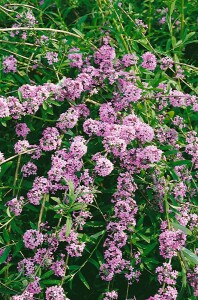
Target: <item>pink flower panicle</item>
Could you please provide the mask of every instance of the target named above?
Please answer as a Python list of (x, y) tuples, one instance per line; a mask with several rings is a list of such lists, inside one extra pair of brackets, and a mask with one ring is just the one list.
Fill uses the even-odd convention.
[(95, 170), (98, 175), (103, 177), (107, 176), (113, 171), (114, 167), (112, 163), (109, 159), (106, 158), (101, 155), (99, 154), (101, 153), (99, 153), (95, 154), (92, 158), (92, 160), (95, 160), (96, 162)]
[(7, 205), (12, 213), (13, 212), (15, 216), (19, 216), (21, 214), (24, 202), (24, 198), (25, 197), (21, 196), (18, 198), (20, 199), (14, 198), (6, 203), (6, 207)]
[(157, 267), (155, 272), (158, 274), (158, 280), (161, 285), (164, 283), (168, 285), (176, 285), (176, 280), (179, 272), (172, 270), (172, 265), (169, 263), (163, 263), (163, 266)]
[(142, 67), (147, 69), (151, 71), (155, 70), (155, 69), (157, 65), (157, 61), (155, 55), (151, 54), (153, 53), (147, 52), (143, 54), (142, 57), (143, 61), (141, 65)]
[(160, 255), (164, 257), (165, 258), (171, 258), (177, 255), (177, 251), (181, 250), (182, 246), (186, 245), (185, 244), (186, 239), (186, 235), (180, 230), (170, 230), (166, 229), (161, 233), (159, 237), (160, 247)]
[(46, 300), (65, 300), (65, 296), (63, 288), (60, 286), (51, 286), (46, 289), (46, 294), (45, 292), (46, 298)]
[(105, 300), (117, 300), (118, 298), (118, 293), (116, 291), (112, 291), (110, 292), (106, 292), (104, 296), (106, 296), (102, 299)]
[(194, 296), (197, 297), (198, 297), (198, 266), (196, 266), (192, 272), (192, 270), (188, 271), (187, 276), (187, 278), (190, 284), (194, 290)]
[(15, 73), (17, 70), (17, 59), (12, 55), (8, 56), (3, 60), (3, 69), (4, 73), (8, 73), (11, 72)]
[(32, 175), (36, 175), (37, 173), (37, 167), (34, 163), (29, 161), (29, 162), (23, 165), (21, 169), (22, 174), (23, 172), (23, 177), (28, 177)]
[(54, 52), (47, 52), (45, 57), (47, 60), (49, 65), (53, 65), (53, 64), (58, 62), (58, 53)]
[(19, 295), (12, 296), (12, 300), (34, 300), (33, 296), (35, 296), (33, 294), (27, 291), (26, 290), (23, 294)]
[(31, 188), (27, 194), (27, 197), (30, 203), (34, 205), (39, 205), (40, 203), (40, 201), (44, 195), (44, 194), (49, 192), (49, 181), (45, 178), (43, 176), (41, 177), (36, 177), (34, 180), (32, 190)]
[(30, 130), (26, 124), (27, 123), (18, 123), (16, 126), (16, 133), (18, 137), (23, 136), (21, 137), (26, 138), (27, 134), (31, 131)]
[(82, 53), (80, 53), (80, 49), (78, 48), (73, 48), (69, 50), (68, 58), (71, 62), (70, 63), (70, 67), (76, 67), (80, 69), (82, 67), (83, 63), (82, 57)]
[(23, 236), (23, 240), (26, 248), (33, 250), (43, 243), (43, 234), (37, 231), (37, 230), (29, 229), (31, 230), (27, 230)]
[(55, 127), (48, 127), (43, 131), (42, 136), (42, 138), (40, 140), (40, 145), (41, 149), (45, 151), (49, 151), (56, 150), (61, 144), (61, 140), (59, 132)]

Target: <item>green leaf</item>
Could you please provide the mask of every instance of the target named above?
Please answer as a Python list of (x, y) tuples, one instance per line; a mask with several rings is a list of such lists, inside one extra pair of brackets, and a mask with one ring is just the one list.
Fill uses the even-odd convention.
[(157, 244), (157, 242), (152, 243), (151, 245), (147, 246), (144, 252), (143, 251), (143, 256), (145, 256), (151, 252), (156, 246)]
[(101, 230), (103, 231), (97, 232), (97, 233), (90, 236), (90, 238), (92, 238), (96, 239), (100, 236), (104, 234), (106, 230)]
[(6, 229), (5, 227), (3, 230), (3, 237), (6, 243), (9, 243), (10, 242), (10, 238), (7, 230)]
[(150, 238), (142, 234), (138, 233), (138, 234), (142, 239), (148, 243), (150, 243)]
[(12, 255), (13, 257), (17, 256), (17, 255), (20, 251), (23, 245), (23, 243), (24, 242), (21, 241), (17, 242), (14, 248), (14, 251)]
[(74, 193), (75, 188), (73, 182), (71, 181), (66, 181), (68, 186), (69, 186), (69, 194), (67, 194), (67, 195), (69, 199), (69, 205), (71, 205), (75, 202), (76, 198), (76, 195)]
[(51, 270), (48, 271), (40, 277), (42, 278), (40, 279), (45, 279), (50, 277), (50, 276), (54, 274), (55, 273)]
[(76, 203), (73, 205), (72, 206), (69, 210), (69, 212), (81, 210), (83, 206), (84, 207), (87, 206), (83, 203)]
[(4, 273), (6, 270), (10, 268), (11, 264), (6, 264), (6, 266), (5, 266), (0, 270), (0, 274)]
[(80, 271), (78, 274), (80, 279), (86, 287), (86, 288), (90, 290), (90, 287), (87, 281), (84, 276)]
[[(169, 171), (172, 176), (173, 179), (175, 180), (179, 180), (179, 178), (176, 172), (171, 168), (170, 171)], [(171, 151), (170, 150), (170, 152), (171, 152)], [(166, 155), (166, 154), (165, 153), (165, 155)]]
[(74, 28), (72, 28), (73, 31), (82, 38), (85, 36), (78, 30), (79, 29)]
[(182, 231), (187, 235), (192, 235), (192, 233), (189, 229), (182, 225), (181, 225), (178, 223), (173, 222), (172, 224), (175, 229), (178, 229)]
[(193, 253), (193, 252), (189, 250), (184, 247), (183, 246), (182, 251), (183, 255), (190, 261), (195, 264), (198, 264), (198, 256)]
[(48, 285), (60, 285), (61, 281), (59, 280), (54, 280), (46, 279), (48, 280), (43, 280), (42, 283)]
[(172, 2), (170, 6), (170, 16), (171, 16), (175, 8), (175, 4), (176, 0), (172, 1)]
[(173, 162), (172, 161), (172, 165), (175, 166), (187, 165), (191, 165), (193, 163), (189, 160), (181, 160)]
[(2, 177), (5, 173), (11, 166), (13, 162), (11, 161), (10, 161), (6, 163), (1, 165), (0, 177)]
[(50, 198), (59, 204), (60, 202), (61, 204), (60, 198), (56, 197), (52, 197)]
[(69, 214), (67, 217), (66, 226), (66, 237), (68, 237), (71, 231), (72, 225), (72, 218)]
[(4, 263), (6, 260), (10, 252), (11, 248), (11, 246), (7, 246), (3, 253), (0, 257), (0, 264)]
[(184, 41), (185, 42), (191, 38), (195, 33), (196, 32), (191, 32), (189, 33), (185, 36)]
[(92, 258), (91, 257), (88, 261), (93, 264), (96, 268), (98, 270), (100, 267), (99, 263), (95, 260)]

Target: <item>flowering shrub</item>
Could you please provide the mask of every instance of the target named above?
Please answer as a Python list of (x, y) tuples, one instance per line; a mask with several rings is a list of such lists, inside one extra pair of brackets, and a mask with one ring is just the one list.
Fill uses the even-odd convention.
[[(116, 2), (110, 1), (98, 2), (84, 8), (87, 14), (81, 16), (84, 1), (68, 1), (67, 7), (56, 1), (41, 1), (38, 8), (35, 1), (18, 4), (7, 1), (1, 8), (3, 15), (9, 16), (9, 23), (1, 25), (3, 40), (10, 47), (1, 49), (2, 55), (0, 110), (1, 133), (0, 164), (0, 194), (1, 200), (0, 245), (0, 294), (3, 299), (19, 300), (32, 299), (60, 300), (87, 299), (106, 299), (169, 300), (184, 299), (195, 300), (198, 295), (198, 256), (197, 235), (198, 231), (197, 184), (198, 154), (197, 119), (198, 104), (194, 75), (196, 69), (181, 51), (195, 33), (190, 31), (184, 19), (187, 7), (164, 1), (167, 7), (158, 8), (151, 19), (154, 8), (153, 1), (145, 2), (137, 9), (135, 1)], [(158, 33), (164, 27), (164, 35), (160, 50)], [(170, 40), (163, 44), (167, 38), (165, 26), (168, 26)], [(98, 29), (94, 36), (92, 28), (95, 21)], [(91, 11), (96, 18), (87, 19)], [(193, 12), (193, 0), (188, 13)], [(131, 4), (137, 13), (133, 16)], [(150, 13), (145, 17), (145, 9)]]

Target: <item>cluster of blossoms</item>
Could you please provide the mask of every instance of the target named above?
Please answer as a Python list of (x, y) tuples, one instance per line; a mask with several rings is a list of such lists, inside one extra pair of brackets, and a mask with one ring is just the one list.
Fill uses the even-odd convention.
[(158, 300), (162, 299), (173, 300), (177, 300), (178, 292), (176, 288), (176, 282), (178, 275), (178, 271), (172, 269), (171, 261), (172, 257), (176, 256), (178, 251), (180, 251), (185, 244), (186, 239), (186, 235), (180, 230), (169, 230), (167, 222), (163, 221), (161, 225), (162, 232), (159, 237), (160, 247), (160, 255), (166, 258), (170, 258), (168, 263), (164, 262), (162, 266), (157, 267), (155, 271), (158, 275), (158, 281), (163, 287), (158, 290), (157, 294), (148, 298), (147, 300)]
[(22, 294), (17, 296), (14, 296), (13, 295), (12, 300), (34, 300), (33, 296), (35, 296), (33, 294), (28, 292), (29, 291), (26, 291)]
[[(126, 278), (130, 285), (134, 280), (138, 281), (140, 275), (140, 271), (134, 269), (134, 268), (131, 264), (131, 262), (123, 257), (122, 249), (127, 243), (127, 232), (129, 233), (133, 231), (133, 229), (136, 224), (135, 217), (137, 213), (137, 204), (133, 198), (137, 187), (130, 173), (123, 173), (118, 177), (117, 184), (117, 190), (113, 196), (112, 203), (115, 203), (114, 208), (114, 213), (113, 220), (107, 226), (107, 230), (108, 236), (104, 243), (104, 247), (106, 248), (104, 256), (105, 260), (105, 263), (101, 265), (100, 270), (102, 279), (106, 281), (111, 281), (116, 273), (117, 274), (124, 273)], [(139, 255), (134, 256), (135, 260), (138, 260)]]
[(47, 52), (45, 57), (47, 60), (49, 65), (53, 65), (54, 63), (58, 62), (58, 53), (54, 52)]
[(105, 294), (105, 298), (104, 296), (103, 300), (112, 300), (116, 299), (114, 300), (118, 299), (118, 293), (115, 291), (110, 291), (112, 292), (106, 292)]
[(3, 69), (4, 73), (14, 72), (14, 74), (17, 70), (17, 59), (12, 55), (11, 55), (7, 57), (3, 60)]
[(164, 8), (158, 8), (156, 11), (157, 15), (159, 15), (160, 13), (161, 17), (160, 19), (158, 19), (158, 23), (161, 25), (165, 24), (167, 22), (167, 18), (166, 15), (168, 12), (168, 7)]
[(26, 124), (27, 123), (18, 123), (16, 126), (16, 133), (18, 137), (22, 136), (23, 138), (27, 138), (26, 137), (30, 131), (30, 130)]
[(171, 258), (177, 255), (177, 251), (181, 250), (182, 246), (186, 245), (185, 244), (186, 238), (186, 234), (185, 234), (180, 230), (171, 230), (163, 228), (163, 232), (161, 233), (159, 237), (160, 247), (160, 255), (164, 257), (165, 258)]
[(187, 274), (187, 278), (190, 284), (194, 290), (194, 296), (198, 296), (198, 266), (196, 266), (193, 271), (189, 271)]
[(54, 286), (47, 288), (46, 293), (46, 300), (69, 300), (69, 299), (65, 297), (64, 291), (62, 287), (60, 286)]
[(104, 177), (109, 175), (113, 170), (113, 165), (111, 161), (104, 157), (99, 153), (95, 154), (92, 158), (92, 160), (96, 161), (96, 164), (95, 169), (96, 173), (100, 176), (102, 176)]
[(78, 233), (73, 230), (72, 229), (68, 237), (66, 237), (66, 226), (63, 226), (59, 233), (59, 237), (60, 241), (64, 241), (67, 242), (66, 250), (69, 256), (70, 255), (72, 257), (77, 257), (82, 256), (82, 253), (84, 249), (85, 245), (85, 243), (84, 242), (80, 242), (78, 237)]
[(163, 266), (157, 267), (155, 272), (158, 274), (158, 280), (160, 284), (166, 283), (168, 285), (176, 285), (176, 281), (178, 274), (178, 272), (172, 270), (172, 265), (169, 263), (164, 263)]
[(22, 174), (23, 172), (23, 177), (29, 177), (31, 175), (36, 175), (37, 173), (37, 166), (32, 162), (28, 162), (28, 163), (23, 165), (21, 169)]
[(142, 67), (147, 69), (151, 71), (155, 70), (155, 69), (157, 65), (157, 63), (155, 55), (151, 54), (153, 53), (147, 52), (143, 54), (142, 57), (143, 61), (141, 65), (142, 65)]
[(32, 190), (31, 188), (27, 194), (27, 197), (30, 203), (34, 205), (39, 205), (40, 203), (40, 201), (45, 194), (48, 193), (49, 189), (49, 182), (46, 178), (42, 176), (43, 177), (36, 177), (34, 180)]
[(61, 141), (59, 131), (54, 127), (49, 127), (45, 129), (42, 134), (43, 135), (41, 139), (40, 140), (40, 148), (44, 151), (50, 151), (55, 150), (61, 145)]
[(135, 19), (135, 24), (139, 26), (141, 28), (148, 29), (148, 25), (144, 23), (141, 19)]
[(6, 204), (9, 208), (11, 212), (13, 212), (15, 216), (19, 216), (21, 214), (24, 202), (24, 198), (25, 197), (21, 196), (18, 198), (20, 199), (14, 198), (6, 203)]
[(178, 214), (175, 216), (179, 223), (183, 226), (189, 226), (190, 230), (192, 231), (197, 228), (198, 220), (198, 215), (195, 213), (191, 213), (190, 207), (190, 203), (189, 202), (185, 202), (181, 207), (178, 207)]
[(161, 63), (160, 68), (165, 71), (169, 68), (172, 68), (174, 63), (173, 59), (169, 57), (165, 57), (161, 59), (160, 62)]
[[(18, 14), (17, 15), (17, 23), (13, 24), (12, 27), (12, 28), (29, 27), (35, 27), (38, 22), (37, 21), (31, 9), (27, 8), (29, 9), (22, 12), (24, 13)], [(12, 30), (10, 34), (11, 37), (19, 36), (23, 39), (21, 40), (26, 40), (27, 38), (27, 31)]]
[(80, 49), (78, 48), (73, 48), (69, 50), (68, 58), (71, 62), (70, 63), (70, 67), (76, 67), (80, 69), (82, 67), (83, 63), (82, 57), (82, 53), (80, 53)]
[[(21, 172), (24, 180), (31, 175), (38, 175), (33, 180), (32, 186), (27, 193), (27, 203), (34, 209), (47, 199), (50, 203), (46, 207), (52, 207), (60, 220), (56, 229), (45, 224), (38, 224), (38, 229), (28, 229), (23, 236), (23, 241), (26, 248), (34, 251), (30, 258), (23, 258), (18, 264), (18, 270), (28, 278), (27, 290), (21, 296), (13, 296), (13, 300), (22, 299), (33, 299), (33, 295), (41, 293), (42, 277), (35, 276), (38, 265), (63, 279), (65, 275), (65, 255), (74, 259), (82, 256), (87, 242), (82, 233), (87, 221), (93, 217), (92, 211), (94, 199), (95, 181), (113, 179), (117, 186), (111, 197), (111, 216), (102, 215), (107, 222), (104, 245), (104, 261), (100, 268), (101, 279), (110, 283), (117, 275), (124, 275), (129, 285), (140, 278), (139, 265), (141, 261), (140, 252), (134, 249), (129, 256), (127, 252), (134, 233), (139, 213), (136, 192), (144, 195), (144, 185), (137, 186), (136, 178), (146, 182), (141, 176), (149, 176), (149, 169), (157, 167), (153, 173), (154, 188), (157, 195), (161, 213), (164, 212), (162, 205), (164, 195), (168, 191), (165, 185), (165, 178), (160, 173), (160, 162), (166, 162), (166, 157), (159, 146), (168, 146), (179, 152), (180, 147), (177, 128), (183, 121), (176, 116), (173, 120), (173, 128), (163, 124), (164, 114), (159, 115), (159, 121), (154, 130), (148, 116), (137, 116), (138, 106), (143, 107), (148, 92), (153, 87), (141, 80), (134, 70), (138, 64), (138, 58), (135, 53), (123, 55), (121, 59), (116, 58), (115, 49), (110, 46), (106, 37), (102, 47), (84, 61), (78, 48), (72, 48), (67, 55), (71, 66), (80, 72), (75, 79), (65, 77), (56, 84), (33, 85), (25, 84), (19, 88), (19, 97), (0, 97), (0, 118), (12, 117), (14, 123), (21, 118), (36, 114), (43, 103), (51, 106), (50, 100), (59, 101), (59, 106), (63, 104), (64, 110), (60, 112), (54, 127), (45, 127), (40, 133), (38, 145), (30, 145), (26, 138), (30, 131), (26, 123), (21, 122), (16, 125), (16, 136), (24, 139), (15, 142), (14, 151), (19, 156), (32, 149), (30, 161), (22, 165)], [(163, 83), (158, 86), (163, 92), (151, 92), (151, 96), (156, 98), (160, 111), (170, 106), (177, 109), (182, 109), (189, 105), (196, 111), (197, 101), (195, 97), (173, 89), (168, 92), (167, 85)], [(172, 260), (186, 243), (186, 235), (180, 230), (175, 230), (165, 222), (162, 226), (162, 232), (159, 236), (160, 254), (163, 258)], [(157, 268), (156, 271), (160, 285), (164, 285), (151, 300), (165, 299), (174, 300), (177, 296), (177, 291), (174, 287), (178, 274), (168, 262)], [(175, 172), (179, 179), (171, 190), (176, 202), (184, 201), (188, 193), (188, 184), (191, 180), (190, 176), (180, 168), (176, 168)], [(180, 224), (194, 229), (197, 221), (196, 215), (191, 213), (187, 204), (184, 210), (179, 209), (176, 217)], [(196, 134), (192, 132), (186, 139), (185, 155), (191, 155), (194, 168), (198, 166), (197, 143)], [(142, 55), (141, 72), (148, 73), (145, 69), (153, 72), (157, 67), (157, 60), (154, 54), (147, 52)], [(5, 204), (15, 216), (19, 216), (25, 207), (23, 196), (17, 196)], [(46, 300), (66, 299), (62, 286), (53, 286), (46, 289)], [(112, 88), (112, 97), (108, 102), (100, 103), (98, 94), (105, 86), (107, 81)], [(49, 159), (50, 168), (43, 174), (33, 161), (41, 157)], [(160, 62), (160, 68), (165, 71), (173, 65), (171, 58), (165, 57)], [(46, 57), (50, 65), (58, 61), (57, 53), (48, 52)], [(195, 278), (197, 270), (187, 273), (191, 286), (197, 289)], [(115, 290), (105, 293), (104, 300), (118, 299), (118, 294)], [(58, 205), (52, 205), (48, 194), (53, 194), (52, 200), (57, 201)], [(27, 17), (31, 26), (35, 24), (34, 18)], [(4, 155), (0, 153), (0, 162), (4, 163)], [(137, 25), (146, 28), (138, 19)], [(175, 161), (185, 159), (178, 155)], [(40, 38), (45, 43), (46, 37)], [(94, 59), (94, 67), (90, 64)], [(66, 226), (63, 218), (67, 218)], [(92, 147), (93, 153), (88, 150)], [(151, 186), (146, 186), (146, 191)]]
[(147, 299), (148, 300), (165, 300), (163, 299), (170, 300), (176, 300), (178, 295), (178, 293), (175, 287), (173, 287), (169, 285), (167, 287), (163, 289), (164, 288), (160, 288), (159, 290), (157, 295), (156, 293), (156, 295), (152, 297), (152, 296)]
[(37, 230), (29, 229), (31, 230), (27, 230), (24, 235), (23, 238), (24, 243), (26, 248), (30, 249), (34, 249), (38, 247), (39, 245), (43, 243), (43, 234), (37, 231)]

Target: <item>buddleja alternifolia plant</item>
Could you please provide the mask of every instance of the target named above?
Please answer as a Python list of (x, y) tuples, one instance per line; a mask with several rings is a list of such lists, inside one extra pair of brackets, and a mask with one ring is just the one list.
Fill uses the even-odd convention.
[(98, 299), (110, 300), (117, 299), (158, 300), (195, 299), (198, 295), (197, 194), (198, 142), (196, 122), (198, 107), (195, 82), (196, 66), (189, 64), (185, 50), (195, 33), (189, 30), (188, 24), (192, 24), (189, 14), (194, 12), (194, 3), (186, 5), (172, 1), (159, 2), (145, 1), (138, 7), (136, 1), (115, 2), (106, 0), (86, 5), (85, 1), (70, 1), (66, 4), (59, 1), (25, 1), (21, 5), (8, 0), (0, 8), (2, 17), (1, 26), (1, 52), (2, 56), (0, 110), (1, 131), (0, 158), (1, 169), (0, 178), (1, 215), (0, 228), (0, 299), (24, 300), (41, 299), (51, 300)]

